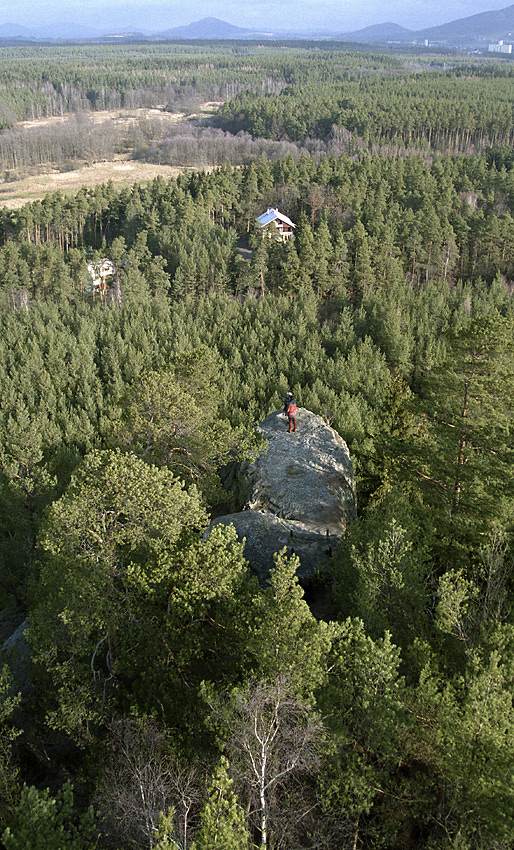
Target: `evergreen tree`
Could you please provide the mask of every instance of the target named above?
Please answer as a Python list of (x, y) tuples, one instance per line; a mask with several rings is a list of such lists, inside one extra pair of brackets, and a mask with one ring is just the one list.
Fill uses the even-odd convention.
[(401, 813), (402, 801), (411, 794), (408, 785), (404, 788), (396, 769), (406, 751), (403, 739), (411, 723), (406, 705), (405, 683), (399, 672), (400, 654), (389, 633), (376, 641), (367, 636), (362, 621), (348, 619), (342, 626), (334, 654), (332, 673), (319, 703), (328, 719), (330, 734), (324, 754), (325, 758), (319, 775), (323, 807), (345, 823), (353, 847), (372, 840), (382, 845), (395, 840), (404, 822)]
[(425, 456), (426, 498), (435, 503), (444, 501), (446, 518), (441, 516), (440, 532), (446, 525), (445, 539), (456, 550), (474, 540), (476, 533), (488, 529), (492, 521), (510, 516), (514, 497), (505, 471), (510, 462), (512, 450), (511, 421), (511, 394), (508, 388), (514, 384), (514, 365), (511, 320), (481, 318), (475, 320), (455, 335), (452, 341), (450, 357), (441, 368), (435, 369), (424, 384), (422, 406), (429, 413), (431, 453)]
[(206, 515), (195, 492), (186, 493), (182, 484), (165, 469), (157, 469), (132, 456), (113, 452), (97, 452), (87, 457), (62, 498), (54, 503), (48, 514), (40, 540), (42, 561), (40, 575), (34, 589), (31, 620), (31, 640), (35, 656), (49, 673), (42, 672), (43, 682), (48, 674), (53, 682), (52, 697), (58, 700), (53, 710), (54, 724), (78, 735), (86, 734), (90, 720), (100, 712), (108, 694), (114, 692), (117, 677), (130, 669), (133, 647), (131, 636), (141, 618), (151, 620), (152, 611), (164, 604), (176, 550), (190, 543), (195, 535), (194, 529), (206, 525)]
[(34, 786), (24, 786), (22, 792), (16, 819), (3, 833), (2, 840), (6, 850), (90, 850), (94, 845), (94, 824), (92, 808), (79, 817), (74, 816), (72, 783), (67, 782), (54, 798), (48, 789), (39, 792)]
[(233, 781), (229, 776), (229, 764), (226, 758), (222, 757), (214, 772), (208, 787), (208, 798), (204, 806), (201, 816), (201, 826), (195, 837), (192, 850), (238, 850), (246, 850), (249, 845), (249, 836), (246, 826), (244, 813), (237, 800), (233, 787)]
[(6, 821), (10, 819), (19, 801), (20, 792), (19, 769), (14, 759), (13, 744), (17, 737), (21, 734), (21, 730), (16, 729), (13, 722), (13, 716), (21, 700), (21, 694), (13, 694), (13, 688), (12, 679), (8, 667), (4, 666), (0, 671), (0, 827), (4, 826)]
[(285, 677), (290, 688), (300, 695), (307, 697), (318, 687), (325, 677), (331, 645), (336, 633), (333, 625), (315, 619), (304, 599), (304, 594), (296, 574), (299, 564), (298, 558), (293, 555), (288, 559), (282, 551), (275, 556), (275, 564), (270, 577), (270, 587), (265, 589), (256, 600), (258, 608), (255, 633), (252, 637), (251, 645), (262, 677), (270, 681)]
[(125, 401), (123, 418), (117, 425), (118, 440), (123, 445), (127, 445), (141, 457), (160, 466), (165, 466), (189, 485), (195, 482), (212, 500), (221, 494), (217, 469), (230, 459), (249, 451), (254, 440), (241, 429), (231, 428), (229, 421), (219, 418), (220, 393), (215, 381), (218, 364), (217, 358), (203, 346), (181, 357), (166, 370), (146, 374), (141, 382), (130, 391)]

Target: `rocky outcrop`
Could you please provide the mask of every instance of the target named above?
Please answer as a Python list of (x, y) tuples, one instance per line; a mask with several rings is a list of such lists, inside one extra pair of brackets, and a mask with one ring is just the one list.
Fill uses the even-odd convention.
[(265, 581), (273, 564), (273, 554), (286, 546), (288, 554), (295, 553), (300, 559), (299, 577), (307, 581), (325, 561), (355, 515), (356, 505), (354, 473), (348, 449), (342, 438), (320, 417), (305, 409), (299, 408), (297, 414), (297, 433), (287, 433), (287, 421), (280, 410), (269, 415), (256, 429), (267, 440), (267, 446), (254, 463), (240, 465), (235, 476), (234, 486), (240, 511), (215, 519), (214, 523), (233, 524), (239, 538), (245, 538), (245, 556), (261, 581)]
[(32, 685), (30, 681), (28, 672), (30, 656), (30, 650), (26, 638), (26, 632), (28, 628), (28, 621), (23, 621), (18, 627), (3, 643), (0, 647), (0, 666), (5, 662), (9, 668), (12, 679), (12, 684), (14, 692), (20, 692), (24, 696), (31, 693)]

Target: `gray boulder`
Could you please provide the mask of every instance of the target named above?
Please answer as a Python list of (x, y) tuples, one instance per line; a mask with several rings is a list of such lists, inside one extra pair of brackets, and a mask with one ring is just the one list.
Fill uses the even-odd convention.
[(0, 666), (6, 662), (11, 674), (13, 690), (25, 696), (32, 692), (32, 685), (30, 681), (28, 672), (30, 657), (30, 651), (26, 637), (26, 633), (28, 629), (28, 625), (27, 621), (23, 621), (13, 633), (3, 643), (0, 648)]
[(245, 538), (245, 556), (261, 581), (265, 581), (273, 564), (273, 554), (286, 546), (288, 555), (295, 553), (300, 559), (299, 577), (307, 581), (325, 561), (355, 516), (356, 508), (355, 482), (352, 463), (346, 443), (322, 418), (303, 408), (297, 410), (297, 433), (287, 433), (287, 420), (280, 410), (267, 416), (257, 429), (267, 442), (267, 446), (252, 464), (241, 464), (235, 476), (234, 487), (240, 511), (217, 518), (212, 523), (233, 524), (240, 540)]

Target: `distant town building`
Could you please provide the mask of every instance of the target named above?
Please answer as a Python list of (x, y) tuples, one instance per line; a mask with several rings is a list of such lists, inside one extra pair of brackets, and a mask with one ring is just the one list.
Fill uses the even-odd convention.
[(488, 52), (494, 52), (510, 54), (512, 53), (512, 47), (513, 47), (512, 43), (506, 43), (502, 40), (498, 41), (500, 42), (489, 44), (488, 47)]
[(286, 216), (281, 213), (278, 209), (268, 208), (268, 210), (256, 219), (258, 224), (266, 234), (280, 241), (285, 242), (293, 235), (296, 225)]

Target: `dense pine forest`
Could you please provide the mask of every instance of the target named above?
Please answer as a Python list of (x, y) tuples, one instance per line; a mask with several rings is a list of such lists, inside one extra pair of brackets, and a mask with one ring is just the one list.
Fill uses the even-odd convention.
[[(514, 75), (509, 61), (344, 50), (334, 45), (146, 45), (3, 47), (0, 56), (0, 158), (5, 169), (83, 156), (63, 144), (84, 137), (95, 110), (154, 106), (191, 113), (204, 100), (224, 102), (211, 124), (179, 128), (168, 138), (154, 127), (133, 128), (115, 144), (133, 146), (141, 158), (215, 167), (120, 189), (110, 183), (0, 211), (0, 638), (7, 641), (0, 667), (0, 838), (6, 850), (251, 850), (510, 850), (514, 845), (513, 397), (514, 389)], [(326, 601), (324, 618), (314, 617), (295, 574), (296, 559), (279, 552), (268, 587), (258, 586), (231, 527), (204, 531), (231, 499), (219, 480), (220, 467), (260, 451), (253, 428), (290, 388), (301, 406), (321, 415), (348, 442), (357, 477), (358, 518), (315, 582)], [(269, 207), (277, 207), (297, 224), (294, 239), (284, 244), (261, 236), (254, 219)], [(43, 116), (68, 118), (61, 135), (25, 130), (18, 122)], [(93, 288), (87, 263), (109, 258), (116, 270), (106, 288)], [(97, 128), (108, 148), (115, 141)]]
[[(511, 95), (514, 71), (510, 60), (489, 60), (460, 56), (378, 54), (368, 49), (349, 51), (334, 43), (300, 44), (211, 43), (151, 44), (47, 45), (2, 48), (0, 60), (0, 167), (10, 181), (24, 171), (53, 163), (65, 169), (73, 163), (104, 160), (128, 151), (143, 161), (174, 165), (218, 166), (248, 164), (264, 155), (272, 160), (309, 153), (314, 156), (354, 154), (363, 149), (396, 153), (407, 149), (411, 152), (475, 153), (493, 147), (511, 146), (514, 138), (514, 112)], [(171, 124), (158, 119), (132, 115), (129, 121), (121, 122), (114, 117), (148, 107), (193, 119), (200, 104), (207, 102), (223, 105), (214, 121)]]

